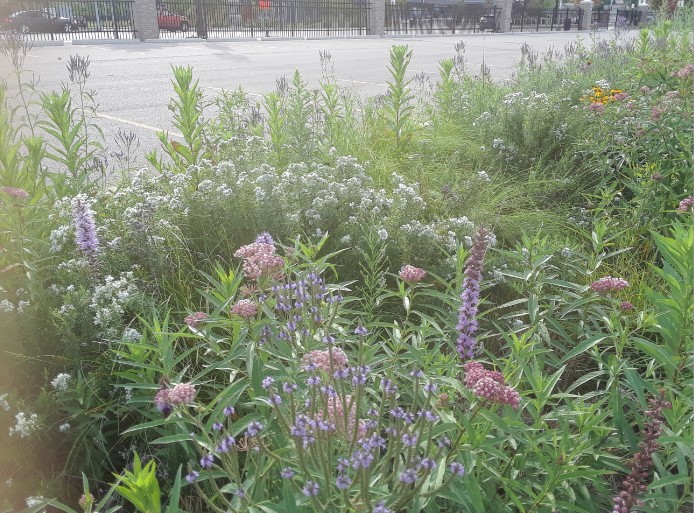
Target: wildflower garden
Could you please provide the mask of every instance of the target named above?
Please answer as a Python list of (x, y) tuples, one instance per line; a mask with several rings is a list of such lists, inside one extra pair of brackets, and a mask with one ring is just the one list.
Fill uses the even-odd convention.
[(328, 52), (319, 55), (324, 71), (319, 89), (308, 88), (299, 70), (257, 103), (239, 89), (206, 99), (191, 68), (173, 68), (171, 109), (180, 140), (161, 133), (161, 148), (137, 163), (137, 141), (127, 133), (105, 142), (98, 127), (98, 91), (90, 90), (88, 57), (71, 56), (62, 91), (38, 92), (24, 40), (4, 36), (0, 49), (13, 71), (0, 86), (0, 468), (0, 511), (251, 513), (504, 513), (693, 512), (693, 20), (691, 11), (658, 18), (651, 27), (587, 46), (577, 43), (539, 55), (522, 46), (515, 80), (501, 85), (484, 69), (468, 69), (463, 42), (440, 65), (436, 81), (407, 73), (412, 50), (400, 44), (391, 49), (389, 90), (382, 97), (362, 98), (336, 84)]

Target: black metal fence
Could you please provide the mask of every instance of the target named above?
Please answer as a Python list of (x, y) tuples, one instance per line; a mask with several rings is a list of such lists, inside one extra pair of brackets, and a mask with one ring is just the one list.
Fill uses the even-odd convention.
[(524, 7), (519, 9), (512, 9), (511, 26), (511, 31), (528, 32), (554, 31), (571, 30), (571, 29), (578, 30), (581, 28), (581, 22), (583, 14), (582, 10), (574, 8), (556, 9), (533, 9)]
[(0, 2), (0, 31), (20, 33), (31, 40), (115, 39), (133, 39), (134, 35), (132, 0), (24, 0), (12, 1)]
[(386, 4), (385, 19), (385, 34), (454, 34), (464, 32), (498, 31), (501, 8), (487, 8), (482, 5), (442, 5), (427, 3), (405, 3), (407, 4), (394, 5)]
[(188, 37), (217, 38), (329, 36), (366, 35), (369, 29), (369, 3), (358, 0), (169, 0), (158, 5), (158, 19), (161, 38), (184, 38)]
[(611, 12), (606, 10), (596, 11), (592, 10), (591, 15), (591, 29), (606, 29), (609, 27), (610, 21)]
[[(642, 11), (635, 9), (627, 9), (623, 10), (617, 10), (616, 14), (615, 23), (615, 28), (623, 28), (638, 27), (642, 22), (647, 21), (642, 19)], [(653, 12), (647, 12), (647, 19), (651, 14), (653, 18)]]

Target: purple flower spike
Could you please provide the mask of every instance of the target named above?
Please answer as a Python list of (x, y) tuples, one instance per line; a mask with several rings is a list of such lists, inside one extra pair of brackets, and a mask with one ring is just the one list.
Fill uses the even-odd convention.
[(188, 483), (190, 484), (194, 483), (199, 476), (198, 472), (194, 470), (192, 470), (185, 478)]
[(313, 481), (308, 481), (305, 485), (302, 490), (303, 494), (308, 497), (312, 497), (318, 495), (319, 491), (319, 484)]
[(476, 318), (481, 286), (483, 262), (490, 240), (490, 232), (481, 226), (474, 236), (471, 250), (467, 261), (461, 297), (462, 303), (459, 309), (459, 321), (457, 327), (459, 335), (457, 341), (457, 349), (461, 359), (465, 361), (474, 358), (477, 348), (477, 344), (475, 336), (478, 326)]
[(259, 423), (261, 422), (254, 421), (249, 424), (249, 425), (247, 429), (246, 436), (250, 437), (254, 437), (258, 435), (264, 428), (263, 424)]
[(71, 205), (75, 230), (75, 237), (76, 243), (81, 252), (85, 255), (92, 266), (96, 265), (96, 258), (99, 251), (99, 241), (96, 232), (96, 227), (94, 218), (94, 214), (87, 198), (83, 193), (73, 198)]
[(295, 475), (295, 471), (291, 468), (287, 467), (282, 469), (281, 473), (281, 477), (285, 479), (290, 479), (294, 477)]
[(449, 466), (449, 470), (456, 476), (458, 477), (462, 477), (465, 473), (465, 469), (463, 465), (461, 463), (457, 462), (452, 462)]
[(265, 244), (274, 245), (274, 241), (271, 235), (267, 232), (263, 232), (258, 235), (257, 236), (255, 242)]

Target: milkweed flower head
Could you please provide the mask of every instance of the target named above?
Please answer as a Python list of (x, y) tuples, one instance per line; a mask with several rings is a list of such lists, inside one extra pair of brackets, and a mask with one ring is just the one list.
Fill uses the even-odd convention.
[(682, 68), (674, 72), (672, 75), (673, 76), (680, 78), (686, 78), (693, 75), (693, 72), (694, 68), (693, 64), (687, 64)]
[(679, 212), (684, 213), (689, 211), (693, 209), (694, 199), (692, 195), (681, 200), (677, 209)]
[(410, 283), (417, 283), (421, 281), (426, 277), (427, 273), (422, 269), (408, 264), (402, 267), (399, 273), (399, 277), (404, 281)]
[(316, 369), (321, 370), (329, 374), (333, 372), (344, 370), (348, 367), (348, 359), (347, 355), (343, 349), (339, 347), (333, 347), (329, 350), (315, 350), (305, 354), (302, 358), (302, 365), (305, 370)]
[(317, 416), (319, 420), (326, 420), (342, 435), (349, 439), (351, 438), (356, 429), (359, 440), (366, 434), (366, 426), (363, 420), (356, 420), (357, 405), (352, 395), (348, 394), (342, 397), (328, 396), (325, 412), (319, 412)]
[(469, 361), (464, 366), (464, 385), (469, 389), (477, 396), (489, 402), (510, 405), (513, 409), (518, 409), (520, 401), (520, 395), (514, 388), (507, 385), (502, 373), (485, 369), (481, 363), (476, 361)]
[(208, 318), (208, 314), (201, 312), (196, 312), (187, 316), (183, 321), (192, 329), (198, 329), (201, 323)]
[(14, 187), (0, 187), (0, 191), (6, 194), (12, 198), (16, 200), (27, 200), (30, 196), (28, 192), (23, 189)]
[(262, 234), (258, 237), (264, 242), (255, 242), (251, 244), (243, 246), (234, 253), (234, 256), (243, 259), (243, 271), (245, 276), (250, 279), (256, 280), (263, 276), (268, 276), (276, 274), (280, 271), (284, 264), (284, 259), (275, 253), (275, 244), (267, 242), (269, 237)]
[(258, 307), (256, 303), (252, 300), (248, 299), (242, 299), (232, 306), (231, 311), (232, 314), (248, 319), (254, 317), (258, 311)]
[(621, 278), (616, 278), (609, 276), (605, 276), (591, 283), (590, 288), (595, 292), (601, 295), (607, 295), (621, 290), (629, 286), (629, 283), (625, 280)]
[(160, 389), (155, 396), (154, 401), (155, 407), (167, 417), (172, 412), (173, 408), (177, 406), (189, 404), (194, 401), (196, 394), (196, 390), (194, 385), (186, 383), (177, 384), (172, 388), (167, 388), (166, 383), (163, 383)]
[(476, 318), (480, 292), (480, 285), (482, 278), (483, 260), (489, 244), (491, 234), (486, 228), (480, 227), (473, 238), (471, 250), (467, 261), (461, 297), (462, 302), (459, 310), (457, 350), (461, 359), (465, 361), (474, 357), (477, 349), (475, 336), (478, 326)]

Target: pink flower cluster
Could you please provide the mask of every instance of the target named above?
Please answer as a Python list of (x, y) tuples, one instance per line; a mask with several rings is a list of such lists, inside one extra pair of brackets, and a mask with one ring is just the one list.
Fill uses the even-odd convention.
[(672, 76), (682, 78), (686, 78), (693, 75), (693, 72), (694, 68), (693, 64), (687, 64), (682, 68), (673, 73)]
[(21, 200), (25, 200), (29, 198), (29, 194), (24, 190), (19, 188), (11, 187), (1, 187), (0, 190), (12, 198)]
[(199, 328), (201, 322), (208, 318), (208, 314), (201, 312), (196, 312), (189, 315), (183, 320), (190, 328), (195, 329)]
[[(355, 432), (355, 424), (357, 424), (357, 439), (361, 438), (366, 434), (367, 430), (364, 420), (356, 420), (357, 412), (357, 405), (351, 395), (347, 394), (342, 400), (340, 397), (329, 397), (326, 409), (326, 416), (331, 423), (335, 425), (338, 432), (349, 437)], [(349, 412), (345, 418), (345, 405), (347, 405)]]
[(275, 245), (262, 242), (253, 242), (255, 243), (243, 246), (234, 253), (234, 256), (243, 259), (243, 270), (244, 274), (247, 278), (256, 280), (262, 276), (272, 275), (283, 267), (284, 262), (283, 258), (275, 254)]
[(257, 304), (253, 300), (247, 299), (242, 299), (232, 306), (231, 313), (247, 319), (255, 316), (258, 310)]
[[(363, 438), (366, 433), (366, 425), (364, 421), (356, 419), (356, 403), (351, 395), (347, 394), (343, 398), (336, 396), (328, 397), (325, 413), (325, 419), (336, 427), (337, 432), (349, 438), (351, 438), (356, 428), (357, 432), (357, 439)], [(319, 420), (324, 418), (324, 414), (320, 412), (316, 415)], [(346, 417), (345, 409), (346, 405), (349, 411)]]
[(596, 112), (600, 114), (605, 113), (605, 107), (602, 103), (598, 102), (595, 102), (588, 105), (588, 110), (591, 111)]
[(616, 278), (609, 276), (605, 276), (594, 282), (590, 286), (593, 291), (599, 294), (604, 295), (610, 294), (614, 292), (617, 292), (629, 286), (629, 283), (625, 280), (621, 278)]
[(692, 195), (681, 200), (677, 209), (680, 212), (684, 213), (690, 211), (692, 208), (694, 203), (694, 199)]
[(469, 389), (477, 396), (485, 399), (490, 402), (504, 404), (508, 404), (517, 410), (520, 402), (520, 394), (512, 387), (506, 385), (503, 374), (497, 371), (486, 370), (481, 363), (474, 361), (469, 361), (464, 366), (464, 385)]
[[(330, 374), (332, 369), (333, 372), (344, 369), (348, 367), (348, 357), (342, 348), (334, 347), (330, 350), (315, 350), (305, 354), (302, 358), (302, 365), (305, 367), (315, 367)], [(332, 352), (332, 368), (331, 365), (331, 350)]]
[(424, 279), (427, 275), (426, 271), (420, 268), (415, 267), (411, 265), (404, 265), (401, 269), (399, 273), (399, 277), (404, 281), (410, 283), (417, 283)]
[(155, 397), (154, 402), (157, 409), (163, 412), (170, 411), (171, 407), (193, 403), (196, 393), (195, 386), (187, 383), (181, 383), (170, 389), (166, 388), (161, 388)]

